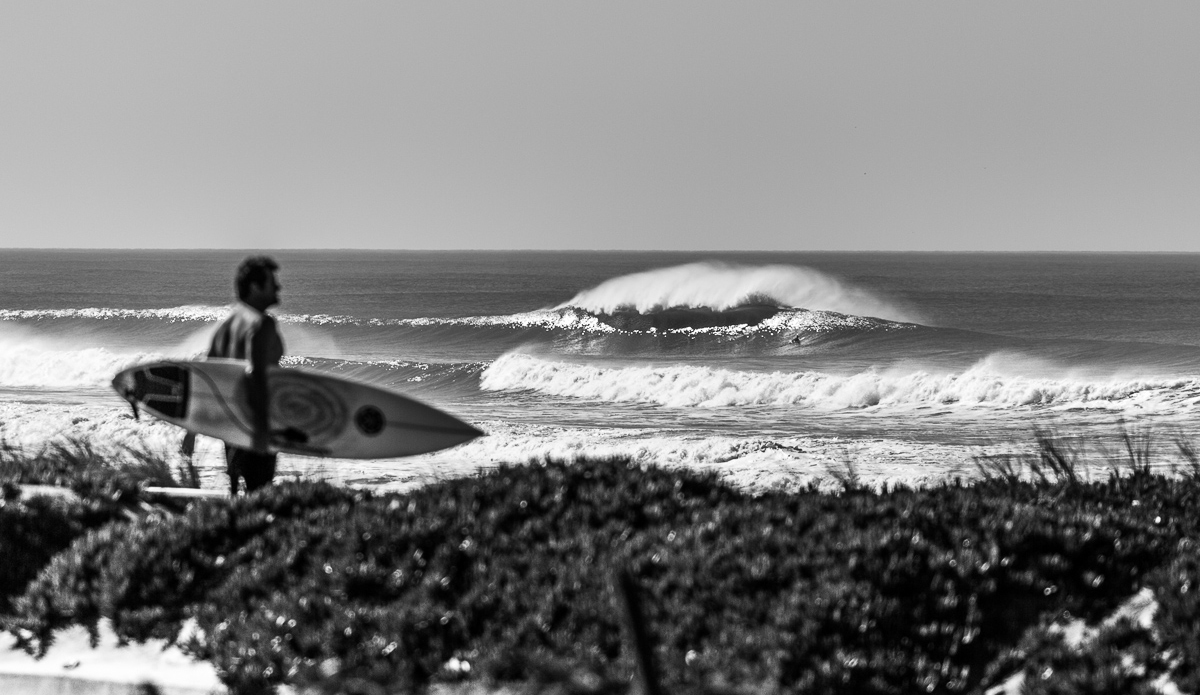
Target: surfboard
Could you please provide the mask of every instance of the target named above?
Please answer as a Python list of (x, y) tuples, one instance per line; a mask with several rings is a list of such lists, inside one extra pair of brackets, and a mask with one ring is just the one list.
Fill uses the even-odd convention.
[[(480, 430), (440, 410), (395, 392), (344, 378), (297, 368), (269, 367), (268, 378), (270, 451), (313, 456), (356, 459), (391, 458), (420, 454), (452, 447), (483, 435)], [(215, 359), (204, 361), (163, 361), (136, 366), (117, 373), (112, 382), (113, 388), (138, 410), (198, 434), (218, 438), (236, 447), (251, 448), (252, 420), (245, 379), (247, 362), (239, 360)]]

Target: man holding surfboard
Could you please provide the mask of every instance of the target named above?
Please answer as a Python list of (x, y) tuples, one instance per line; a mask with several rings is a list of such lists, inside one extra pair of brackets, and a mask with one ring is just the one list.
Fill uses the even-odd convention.
[[(249, 364), (245, 381), (253, 422), (253, 449), (244, 449), (226, 444), (225, 449), (231, 496), (237, 494), (241, 477), (248, 493), (272, 483), (275, 473), (277, 455), (269, 452), (268, 397), (267, 367), (278, 366), (284, 350), (275, 319), (265, 311), (279, 302), (280, 285), (276, 276), (279, 266), (274, 260), (266, 256), (253, 256), (245, 259), (238, 267), (235, 282), (238, 300), (232, 307), (230, 314), (218, 327), (212, 339), (208, 353), (208, 358), (228, 358), (246, 360)], [(181, 446), (185, 454), (190, 456), (194, 446), (195, 434), (189, 433)]]

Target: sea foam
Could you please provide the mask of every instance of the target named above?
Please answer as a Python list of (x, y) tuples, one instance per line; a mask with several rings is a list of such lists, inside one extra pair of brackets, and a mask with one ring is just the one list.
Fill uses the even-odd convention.
[(918, 370), (908, 371), (869, 369), (848, 376), (806, 371), (753, 372), (689, 365), (653, 366), (609, 366), (548, 360), (520, 352), (511, 352), (495, 360), (482, 372), (480, 386), (487, 391), (530, 391), (549, 395), (605, 402), (651, 403), (667, 407), (804, 406), (827, 410), (858, 408), (906, 408), (955, 405), (965, 407), (1004, 408), (1028, 407), (1121, 409), (1178, 408), (1200, 403), (1200, 380), (1192, 378), (1140, 378), (1100, 380), (1051, 379), (997, 374), (982, 367), (956, 373), (938, 374)]

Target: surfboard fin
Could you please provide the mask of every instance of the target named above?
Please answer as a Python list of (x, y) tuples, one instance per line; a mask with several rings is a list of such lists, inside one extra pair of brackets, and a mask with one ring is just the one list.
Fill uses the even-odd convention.
[(130, 401), (130, 405), (132, 410), (134, 419), (140, 421), (140, 412), (138, 407), (136, 401)]

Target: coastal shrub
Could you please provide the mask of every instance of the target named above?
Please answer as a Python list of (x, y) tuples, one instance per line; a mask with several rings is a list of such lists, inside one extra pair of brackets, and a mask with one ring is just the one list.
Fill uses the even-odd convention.
[(1018, 648), (1023, 660), (1021, 693), (1031, 695), (1155, 695), (1160, 692), (1154, 682), (1166, 671), (1166, 665), (1157, 652), (1158, 646), (1151, 632), (1125, 619), (1104, 627), (1094, 636), (1086, 638), (1083, 644), (1071, 644), (1063, 631), (1042, 627), (1031, 632)]
[[(13, 610), (12, 602), (44, 567), (89, 531), (105, 529), (114, 524), (119, 528), (133, 516), (145, 512), (141, 499), (141, 488), (147, 484), (173, 486), (169, 466), (153, 452), (143, 448), (125, 447), (117, 457), (101, 454), (88, 440), (78, 439), (54, 440), (37, 449), (27, 450), (0, 439), (0, 486), (4, 487), (0, 505), (0, 599), (0, 621), (18, 633), (20, 641), (25, 642), (30, 635), (5, 616)], [(72, 494), (37, 496), (22, 500), (22, 485), (41, 485), (62, 488)], [(63, 616), (55, 621), (46, 621), (55, 628), (42, 630), (46, 646), (55, 629), (73, 624), (75, 618)], [(86, 603), (89, 592), (80, 593), (80, 601)], [(69, 591), (58, 589), (55, 595), (66, 595)]]
[(352, 497), (353, 493), (320, 484), (278, 486), (265, 499), (190, 505), (183, 514), (152, 513), (131, 523), (100, 527), (57, 555), (15, 606), (16, 616), (9, 623), (20, 630), (36, 654), (43, 654), (54, 631), (73, 624), (83, 625), (94, 632), (100, 617), (110, 617), (120, 637), (140, 641), (155, 637), (175, 639), (188, 606), (207, 597), (207, 593), (228, 568), (251, 569), (257, 575), (254, 539), (278, 521), (282, 529), (289, 516), (309, 513)]
[(1155, 626), (1162, 643), (1169, 648), (1172, 656), (1172, 678), (1183, 692), (1200, 692), (1200, 547), (1194, 537), (1180, 540), (1178, 553), (1172, 562), (1151, 575), (1147, 582), (1154, 590), (1159, 606), (1155, 614)]
[(52, 561), (14, 604), (14, 621), (35, 651), (62, 626), (108, 617), (124, 639), (173, 638), (186, 618), (200, 629), (184, 646), (214, 664), (230, 690), (248, 693), (319, 677), (383, 685), (401, 691), (482, 674), (536, 682), (548, 663), (587, 664), (602, 682), (628, 682), (636, 665), (611, 577), (626, 568), (642, 588), (646, 625), (663, 683), (676, 692), (732, 685), (836, 693), (970, 692), (1007, 674), (994, 667), (1035, 627), (1064, 614), (1097, 621), (1145, 583), (1145, 573), (1168, 562), (1195, 525), (1196, 483), (1147, 475), (1058, 485), (1007, 480), (880, 493), (855, 488), (835, 496), (814, 492), (747, 496), (709, 476), (638, 466), (620, 460), (512, 467), (399, 495), (376, 495), (309, 483), (284, 483), (247, 497), (194, 505), (181, 515), (155, 514), (86, 535)]
[(1178, 541), (1173, 559), (1145, 576), (1144, 587), (1154, 599), (1151, 624), (1139, 624), (1128, 611), (1119, 611), (1098, 627), (1086, 629), (1069, 639), (1067, 629), (1058, 624), (1042, 624), (1026, 633), (1018, 645), (992, 664), (991, 673), (1020, 672), (1023, 693), (1131, 693), (1196, 692), (1200, 682), (1200, 605), (1194, 591), (1200, 566), (1195, 539), (1188, 537)]
[(21, 501), (15, 488), (7, 488), (0, 503), (0, 572), (0, 615), (10, 611), (12, 598), (19, 596), (27, 585), (57, 552), (67, 547), (82, 531), (83, 524), (79, 506), (45, 498), (34, 499), (27, 502)]
[(125, 522), (127, 509), (109, 494), (79, 498), (43, 496), (22, 499), (20, 488), (12, 482), (5, 480), (0, 496), (0, 620), (12, 610), (12, 602), (51, 560), (89, 530), (102, 528), (115, 522)]

